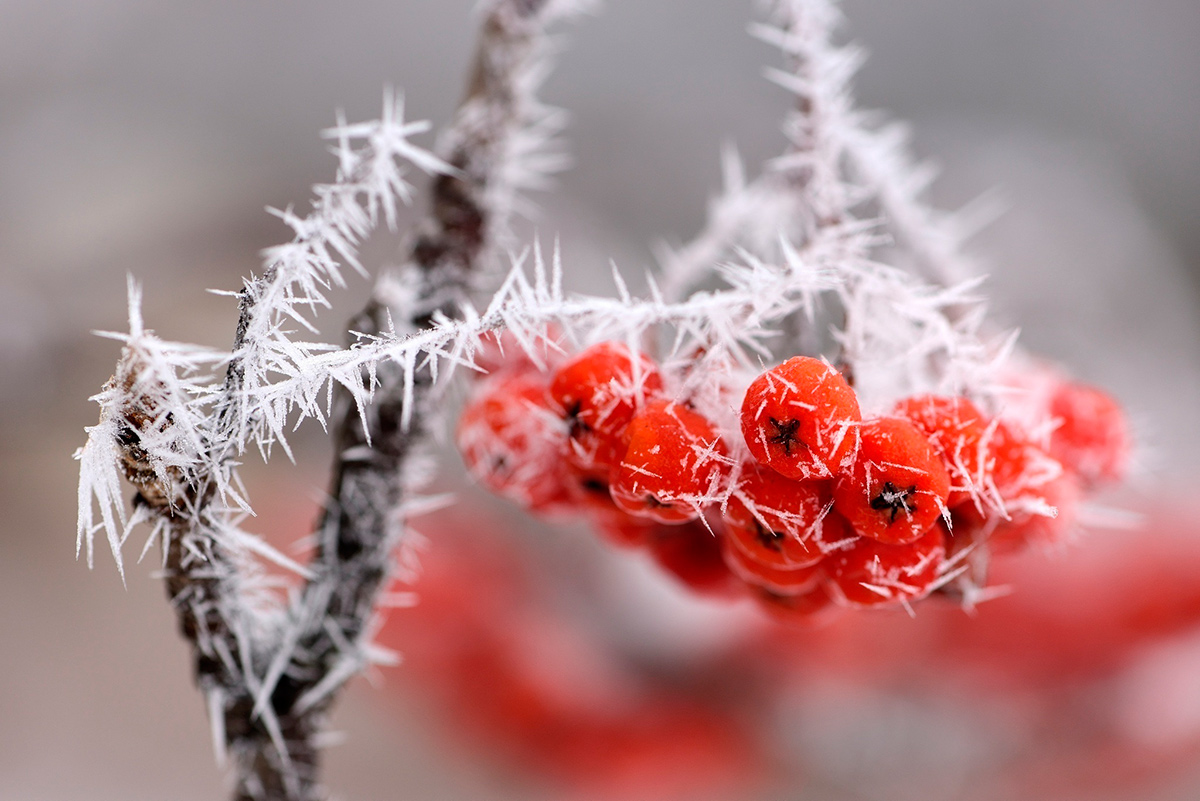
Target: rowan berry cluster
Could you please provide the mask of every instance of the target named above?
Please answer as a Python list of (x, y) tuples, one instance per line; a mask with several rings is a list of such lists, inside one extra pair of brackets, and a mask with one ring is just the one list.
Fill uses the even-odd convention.
[[(618, 546), (648, 550), (662, 567), (699, 593), (751, 597), (782, 617), (805, 618), (830, 605), (856, 607), (908, 604), (954, 582), (978, 580), (967, 569), (983, 555), (1063, 542), (1073, 527), (1075, 506), (1086, 489), (1121, 476), (1128, 457), (1128, 435), (1120, 406), (1099, 390), (1059, 379), (1048, 391), (1022, 399), (1022, 415), (987, 415), (969, 397), (919, 394), (898, 399), (885, 414), (866, 416), (844, 372), (815, 357), (796, 356), (755, 376), (739, 399), (728, 399), (741, 429), (730, 431), (673, 389), (673, 380), (652, 359), (621, 342), (606, 341), (540, 366), (520, 353), (506, 362), (485, 351), (479, 363), (491, 372), (481, 381), (460, 420), (457, 441), (469, 471), (485, 486), (541, 514), (585, 512), (601, 535)], [(1024, 418), (1047, 422), (1038, 433)]]

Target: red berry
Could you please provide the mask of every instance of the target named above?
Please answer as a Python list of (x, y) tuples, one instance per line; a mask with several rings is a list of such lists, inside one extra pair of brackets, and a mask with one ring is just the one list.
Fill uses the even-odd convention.
[(951, 481), (951, 488), (947, 502), (948, 507), (953, 508), (980, 495), (987, 483), (985, 450), (983, 444), (987, 429), (987, 421), (975, 405), (967, 398), (930, 395), (919, 395), (901, 400), (892, 411), (894, 415), (908, 420), (924, 435), (942, 458)]
[(554, 406), (567, 423), (569, 443), (567, 459), (577, 467), (606, 474), (619, 462), (625, 451), (624, 436), (626, 427), (644, 404), (661, 393), (663, 386), (661, 375), (653, 362), (645, 354), (634, 353), (622, 343), (607, 341), (591, 346), (561, 365), (550, 382), (550, 396)]
[(748, 584), (783, 595), (804, 593), (814, 588), (824, 577), (820, 563), (798, 568), (787, 568), (767, 566), (748, 557), (726, 539), (723, 552), (726, 564), (733, 573)]
[(941, 526), (934, 526), (915, 542), (901, 545), (891, 545), (868, 539), (861, 539), (851, 548), (831, 556), (825, 564), (837, 592), (844, 601), (853, 606), (874, 606), (918, 599), (929, 593), (939, 579), (945, 554), (945, 543)]
[(1077, 383), (1062, 383), (1055, 392), (1050, 403), (1050, 413), (1061, 422), (1051, 435), (1050, 454), (1078, 474), (1085, 482), (1093, 483), (1105, 480), (1119, 480), (1124, 476), (1129, 454), (1129, 435), (1123, 410), (1113, 398), (1097, 388)]
[(728, 539), (741, 553), (760, 564), (777, 568), (796, 568), (815, 564), (850, 536), (843, 521), (831, 512), (831, 487), (829, 481), (797, 481), (788, 479), (773, 471), (747, 463), (729, 500), (724, 518)]
[(1078, 506), (1082, 493), (1079, 478), (1068, 472), (1039, 487), (1037, 494), (1028, 493), (1022, 497), (1023, 503), (1019, 508), (1010, 508), (1011, 519), (998, 519), (987, 542), (997, 553), (1006, 553), (1020, 550), (1030, 546), (1049, 548), (1061, 545), (1068, 541), (1074, 529), (1077, 518)]
[(985, 442), (992, 472), (992, 504), (1004, 518), (1029, 507), (1043, 504), (1042, 489), (1063, 474), (1062, 464), (1051, 457), (1019, 428), (1008, 421), (1000, 420), (993, 425)]
[(857, 424), (862, 420), (856, 395), (838, 372), (820, 360), (802, 356), (793, 358), (757, 377), (748, 387), (741, 409), (742, 432), (751, 454), (761, 463), (790, 478), (803, 479), (832, 477), (853, 459), (858, 440)]
[(628, 428), (628, 450), (613, 475), (610, 491), (617, 506), (631, 514), (667, 523), (679, 523), (697, 518), (703, 506), (720, 493), (728, 468), (725, 446), (713, 427), (704, 417), (680, 404), (656, 400), (631, 422)]
[(946, 549), (942, 571), (944, 583), (939, 588), (939, 593), (945, 597), (953, 599), (969, 607), (978, 601), (980, 592), (988, 585), (989, 565), (991, 550), (987, 544), (992, 525), (983, 520), (974, 504), (965, 504), (952, 511), (949, 525), (944, 519), (934, 525), (942, 531)]
[(656, 522), (631, 515), (616, 507), (606, 493), (607, 506), (603, 506), (597, 502), (590, 509), (593, 526), (603, 539), (613, 545), (623, 548), (639, 548), (647, 545), (662, 532), (662, 525)]
[(833, 600), (828, 589), (829, 583), (825, 581), (819, 583), (813, 588), (804, 593), (793, 595), (783, 595), (764, 590), (756, 591), (753, 595), (760, 607), (777, 620), (783, 623), (798, 624), (811, 624), (823, 618), (834, 610)]
[(719, 535), (707, 529), (702, 522), (694, 521), (682, 526), (661, 527), (658, 535), (649, 542), (649, 549), (657, 564), (689, 588), (701, 594), (729, 597), (741, 594), (745, 586), (728, 568), (722, 556), (722, 548)]
[(596, 470), (583, 470), (569, 463), (558, 465), (564, 476), (564, 480), (570, 488), (572, 497), (576, 504), (587, 510), (597, 510), (603, 513), (613, 508), (609, 485), (609, 477), (607, 473)]
[(530, 338), (523, 342), (509, 330), (489, 331), (480, 335), (474, 354), (474, 364), (485, 373), (491, 375), (514, 372), (541, 371), (554, 367), (561, 359), (561, 352), (554, 343), (560, 336), (560, 331), (552, 325), (543, 334), (531, 333)]
[(520, 374), (483, 385), (482, 390), (465, 408), (460, 418), (456, 438), (457, 445), (470, 473), (489, 489), (536, 511), (548, 511), (569, 503), (570, 493), (561, 468), (564, 440), (561, 423), (547, 405), (546, 387), (543, 379), (535, 374)]
[(934, 524), (944, 511), (950, 484), (948, 475), (940, 457), (924, 435), (909, 422), (899, 418), (879, 418), (861, 424), (859, 455), (850, 471), (838, 477), (834, 484), (833, 496), (835, 509), (842, 514), (858, 534), (889, 544), (914, 542)]

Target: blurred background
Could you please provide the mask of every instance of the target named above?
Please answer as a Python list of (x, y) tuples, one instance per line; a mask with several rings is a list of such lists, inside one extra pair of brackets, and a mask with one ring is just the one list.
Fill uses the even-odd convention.
[[(729, 633), (743, 618), (689, 599), (631, 556), (527, 521), (500, 504), (469, 493), (462, 505), (499, 518), (494, 545), (470, 545), (461, 516), (429, 523), (431, 582), (447, 552), (497, 548), (493, 564), (534, 563), (507, 596), (567, 600), (538, 622), (551, 667), (595, 666), (597, 696), (656, 710), (642, 740), (549, 758), (530, 733), (505, 729), (514, 717), (448, 688), (415, 623), (397, 625), (391, 646), (413, 645), (412, 665), (355, 682), (339, 704), (334, 722), (348, 740), (329, 751), (328, 783), (343, 799), (592, 797), (1192, 799), (1200, 795), (1200, 603), (1200, 529), (1189, 506), (1200, 463), (1200, 48), (1200, 4), (1187, 0), (1123, 3), (915, 0), (901, 4), (846, 0), (847, 33), (872, 53), (858, 81), (861, 104), (913, 122), (916, 151), (944, 167), (933, 197), (950, 208), (997, 188), (1009, 211), (975, 239), (999, 319), (1022, 328), (1025, 344), (1114, 392), (1128, 407), (1140, 434), (1139, 477), (1108, 503), (1139, 510), (1148, 522), (1137, 531), (1098, 531), (1065, 556), (1034, 556), (1012, 570), (1018, 593), (975, 621), (931, 611), (897, 636), (897, 619), (880, 617), (812, 634), (761, 635), (731, 663)], [(110, 375), (119, 347), (89, 332), (124, 328), (126, 272), (144, 283), (146, 324), (167, 338), (224, 347), (233, 336), (234, 304), (204, 289), (238, 289), (263, 249), (289, 235), (263, 206), (307, 205), (309, 184), (330, 179), (334, 165), (319, 134), (342, 108), (352, 120), (377, 116), (385, 85), (403, 90), (410, 117), (445, 122), (459, 97), (476, 26), (472, 0), (175, 3), (143, 0), (3, 0), (0, 20), (0, 507), (0, 799), (213, 799), (225, 795), (185, 649), (151, 564), (132, 569), (125, 589), (105, 552), (92, 572), (74, 558), (75, 450), (97, 413), (87, 400)], [(633, 275), (652, 264), (651, 245), (692, 235), (719, 180), (719, 145), (732, 140), (752, 167), (784, 146), (777, 125), (788, 99), (759, 76), (777, 55), (745, 34), (755, 4), (728, 0), (611, 3), (566, 34), (560, 68), (543, 95), (572, 113), (568, 139), (575, 164), (530, 232), (559, 237), (576, 287), (611, 258)], [(320, 494), (328, 455), (318, 429), (299, 435), (297, 465), (249, 466), (261, 530), (287, 541), (305, 533)], [(358, 280), (322, 320), (333, 337), (366, 293)], [(579, 600), (611, 574), (632, 591), (622, 598)], [(397, 241), (383, 237), (368, 250), (375, 265), (391, 259)], [(705, 787), (671, 785), (686, 773), (704, 776)]]

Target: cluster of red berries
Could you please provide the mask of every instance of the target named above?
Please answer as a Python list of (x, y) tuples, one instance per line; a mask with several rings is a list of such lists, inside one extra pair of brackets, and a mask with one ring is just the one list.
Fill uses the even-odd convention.
[(660, 368), (645, 355), (612, 341), (601, 342), (542, 370), (523, 357), (506, 362), (484, 353), (484, 366), (492, 369), (461, 417), (457, 441), (468, 468), (487, 487), (540, 513), (584, 510), (602, 534), (620, 545), (648, 549), (660, 564), (699, 592), (750, 594), (781, 615), (804, 617), (831, 604), (866, 607), (918, 600), (955, 577), (971, 551), (1060, 542), (1071, 527), (1073, 509), (1082, 492), (1098, 482), (1120, 477), (1127, 457), (1128, 439), (1120, 407), (1097, 389), (1060, 381), (1043, 413), (1058, 426), (1040, 442), (1011, 420), (988, 417), (967, 397), (920, 395), (900, 399), (886, 416), (863, 418), (856, 393), (841, 372), (820, 360), (799, 355), (758, 375), (749, 385), (740, 406), (740, 433), (724, 431), (688, 402), (672, 399)]

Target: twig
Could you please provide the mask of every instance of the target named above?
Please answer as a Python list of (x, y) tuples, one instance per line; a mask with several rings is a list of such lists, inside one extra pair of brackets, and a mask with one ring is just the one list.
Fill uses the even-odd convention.
[[(375, 335), (417, 331), (465, 306), (467, 287), (505, 229), (520, 188), (537, 183), (539, 170), (554, 163), (536, 152), (555, 129), (557, 117), (532, 97), (540, 75), (545, 26), (572, 5), (548, 0), (494, 0), (488, 7), (467, 94), (443, 140), (444, 162), (407, 141), (428, 126), (404, 122), (401, 105), (387, 97), (380, 122), (335, 127), (340, 163), (337, 181), (317, 187), (313, 211), (303, 218), (288, 210), (276, 212), (296, 232), (291, 243), (267, 250), (264, 274), (247, 282), (239, 296), (239, 317), (232, 354), (161, 341), (142, 326), (139, 288), (130, 280), (130, 332), (112, 335), (125, 343), (116, 374), (97, 397), (102, 418), (80, 450), (79, 541), (91, 565), (94, 534), (104, 530), (123, 577), (121, 547), (132, 526), (148, 521), (152, 530), (143, 555), (154, 541), (162, 543), (165, 584), (183, 635), (193, 645), (197, 683), (205, 696), (219, 759), (232, 762), (236, 800), (310, 801), (325, 797), (318, 780), (320, 734), (336, 690), (380, 654), (369, 642), (376, 602), (404, 533), (404, 506), (416, 484), (414, 460), (430, 421), (425, 409), (434, 374), (428, 365), (371, 365), (339, 375), (333, 491), (320, 526), (312, 568), (290, 565), (309, 581), (296, 602), (284, 610), (266, 592), (251, 552), (271, 552), (265, 544), (237, 529), (238, 517), (248, 510), (237, 479), (237, 460), (252, 442), (266, 453), (276, 443), (285, 449), (290, 412), (325, 419), (329, 407), (308, 396), (263, 403), (281, 376), (333, 386), (304, 370), (328, 345), (295, 341), (289, 330), (297, 324), (315, 331), (306, 315), (327, 304), (324, 292), (343, 283), (343, 263), (365, 274), (357, 259), (357, 245), (381, 220), (394, 229), (397, 201), (410, 199), (403, 163), (435, 173), (429, 214), (418, 230), (401, 283), (384, 279), (351, 328)], [(120, 492), (120, 474), (135, 486), (134, 514), (126, 520)], [(211, 373), (224, 364), (223, 380)]]
[[(237, 798), (256, 798), (260, 786), (272, 788), (265, 797), (308, 799), (320, 796), (313, 772), (316, 762), (315, 736), (336, 691), (368, 661), (364, 642), (380, 591), (390, 574), (394, 551), (404, 538), (403, 506), (419, 478), (411, 464), (425, 437), (429, 419), (426, 406), (434, 375), (426, 367), (406, 376), (404, 366), (388, 362), (363, 373), (362, 381), (374, 391), (371, 404), (361, 409), (351, 390), (339, 387), (334, 449), (335, 457), (331, 494), (317, 533), (313, 575), (292, 612), (280, 650), (257, 695), (255, 711), (264, 722), (268, 705), (279, 723), (286, 751), (263, 725), (239, 755), (244, 775)], [(511, 187), (499, 186), (514, 134), (524, 128), (536, 111), (524, 85), (546, 22), (545, 0), (500, 0), (488, 11), (467, 96), (444, 138), (443, 151), (450, 169), (433, 180), (430, 212), (412, 246), (403, 277), (402, 300), (389, 304), (391, 282), (382, 279), (366, 308), (352, 321), (352, 331), (382, 335), (400, 325), (405, 331), (420, 331), (435, 317), (454, 314), (498, 229), (507, 224)]]
[(850, 81), (864, 58), (858, 47), (834, 44), (834, 34), (842, 19), (836, 5), (825, 0), (772, 0), (772, 24), (753, 26), (752, 33), (781, 50), (790, 69), (768, 71), (768, 77), (796, 96), (796, 105), (783, 124), (789, 141), (787, 152), (767, 164), (755, 180), (747, 182), (732, 150), (725, 153), (725, 189), (711, 204), (705, 228), (685, 246), (661, 256), (664, 294), (677, 299), (712, 276), (713, 266), (742, 247), (764, 260), (776, 260), (779, 237), (799, 245), (823, 226), (836, 225), (855, 217), (855, 212), (874, 202), (880, 228), (888, 231), (914, 259), (919, 272), (936, 286), (949, 287), (971, 278), (976, 272), (960, 250), (966, 227), (952, 216), (938, 214), (920, 198), (933, 174), (929, 167), (913, 163), (907, 153), (907, 137), (902, 125), (877, 125), (876, 117), (853, 108)]

